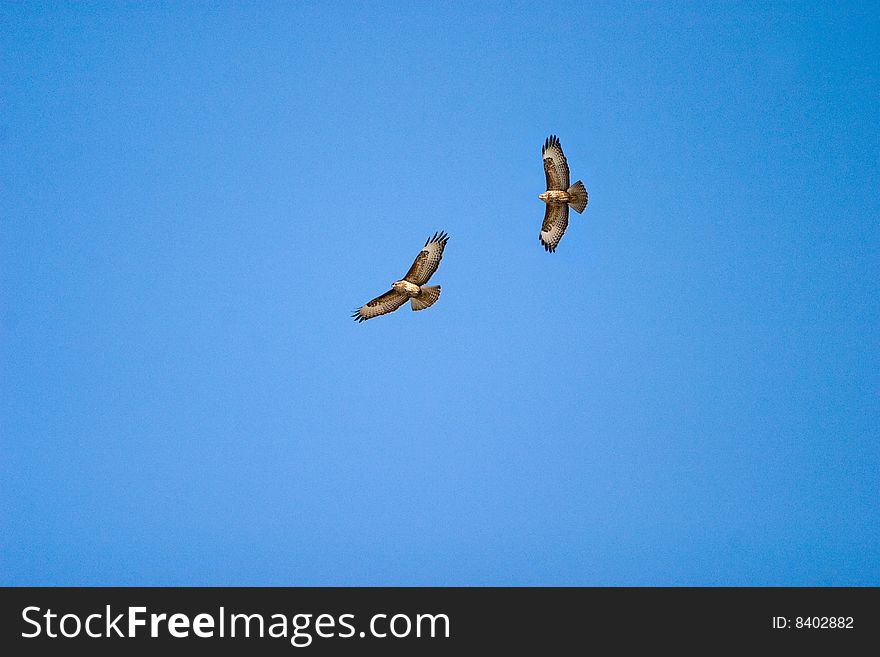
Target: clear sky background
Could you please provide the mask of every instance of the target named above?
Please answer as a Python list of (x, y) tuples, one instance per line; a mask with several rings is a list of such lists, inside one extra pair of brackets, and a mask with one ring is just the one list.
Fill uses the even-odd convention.
[[(880, 238), (880, 14), (876, 4), (664, 3), (405, 3), (372, 7), (324, 3), (194, 3), (61, 7), (5, 3), (0, 11), (0, 583), (18, 585), (880, 585)], [(349, 314), (404, 274), (426, 239), (439, 229), (452, 236), (437, 275), (444, 296), (424, 313), (407, 309), (358, 325)], [(589, 208), (576, 216), (555, 255), (539, 245), (544, 181), (539, 148), (550, 133), (559, 134), (573, 173), (590, 190)]]

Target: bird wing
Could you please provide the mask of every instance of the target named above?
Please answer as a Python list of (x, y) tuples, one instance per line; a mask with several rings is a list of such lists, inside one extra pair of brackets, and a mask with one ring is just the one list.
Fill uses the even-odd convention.
[(441, 260), (445, 246), (449, 238), (445, 232), (439, 232), (427, 240), (425, 246), (418, 255), (403, 280), (418, 285), (425, 285), (437, 269)]
[(562, 150), (559, 139), (556, 136), (552, 135), (546, 139), (542, 150), (543, 162), (546, 178), (547, 190), (568, 190), (570, 183), (570, 174), (566, 158)]
[(552, 203), (546, 205), (545, 215), (539, 238), (546, 251), (551, 252), (555, 251), (567, 228), (569, 221), (569, 209), (567, 204), (558, 204)]
[(408, 298), (407, 294), (392, 289), (378, 297), (370, 301), (353, 313), (352, 317), (359, 322), (392, 312), (397, 309), (406, 302)]

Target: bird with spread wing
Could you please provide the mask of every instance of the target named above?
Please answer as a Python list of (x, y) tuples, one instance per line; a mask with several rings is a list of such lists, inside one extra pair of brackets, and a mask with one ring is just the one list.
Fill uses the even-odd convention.
[(392, 283), (392, 289), (369, 302), (353, 313), (352, 317), (359, 322), (395, 311), (410, 299), (413, 312), (423, 310), (434, 304), (440, 296), (441, 286), (427, 286), (426, 284), (438, 268), (444, 249), (449, 238), (445, 232), (440, 232), (429, 238), (403, 279)]
[(559, 140), (556, 136), (552, 135), (545, 140), (542, 150), (543, 163), (546, 179), (547, 191), (538, 196), (546, 205), (545, 214), (539, 238), (546, 251), (551, 252), (555, 251), (567, 228), (569, 220), (569, 206), (581, 214), (588, 205), (588, 194), (582, 182), (578, 180), (574, 185), (570, 185), (570, 175), (568, 165)]

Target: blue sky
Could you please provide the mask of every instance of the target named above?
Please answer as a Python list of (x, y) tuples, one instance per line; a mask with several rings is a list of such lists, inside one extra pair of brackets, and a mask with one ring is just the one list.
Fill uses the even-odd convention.
[[(0, 10), (0, 392), (0, 584), (20, 585), (880, 585), (880, 343), (878, 339), (880, 90), (880, 13), (870, 4), (530, 3), (353, 4), (309, 3), (114, 5), (62, 7), (7, 3)], [(348, 315), (403, 275), (427, 237), (441, 229), (452, 236), (435, 281), (444, 292), (435, 307), (355, 324)], [(553, 255), (537, 239), (543, 214), (540, 146), (551, 132), (560, 136), (575, 178), (583, 178), (591, 198)]]

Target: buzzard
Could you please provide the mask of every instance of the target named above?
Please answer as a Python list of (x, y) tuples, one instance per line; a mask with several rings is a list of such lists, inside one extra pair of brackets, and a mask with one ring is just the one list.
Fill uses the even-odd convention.
[(580, 179), (570, 187), (570, 175), (568, 165), (559, 140), (556, 136), (552, 135), (545, 141), (542, 150), (543, 164), (546, 177), (547, 191), (538, 196), (546, 205), (545, 215), (539, 237), (540, 242), (549, 253), (555, 251), (568, 225), (569, 205), (579, 213), (583, 212), (588, 202), (588, 193)]
[(434, 304), (440, 296), (441, 286), (429, 286), (425, 285), (438, 268), (446, 244), (449, 238), (445, 232), (438, 232), (428, 239), (403, 279), (392, 283), (392, 289), (369, 302), (353, 313), (352, 317), (359, 322), (392, 312), (404, 304), (407, 300), (411, 300), (412, 311), (424, 310)]

